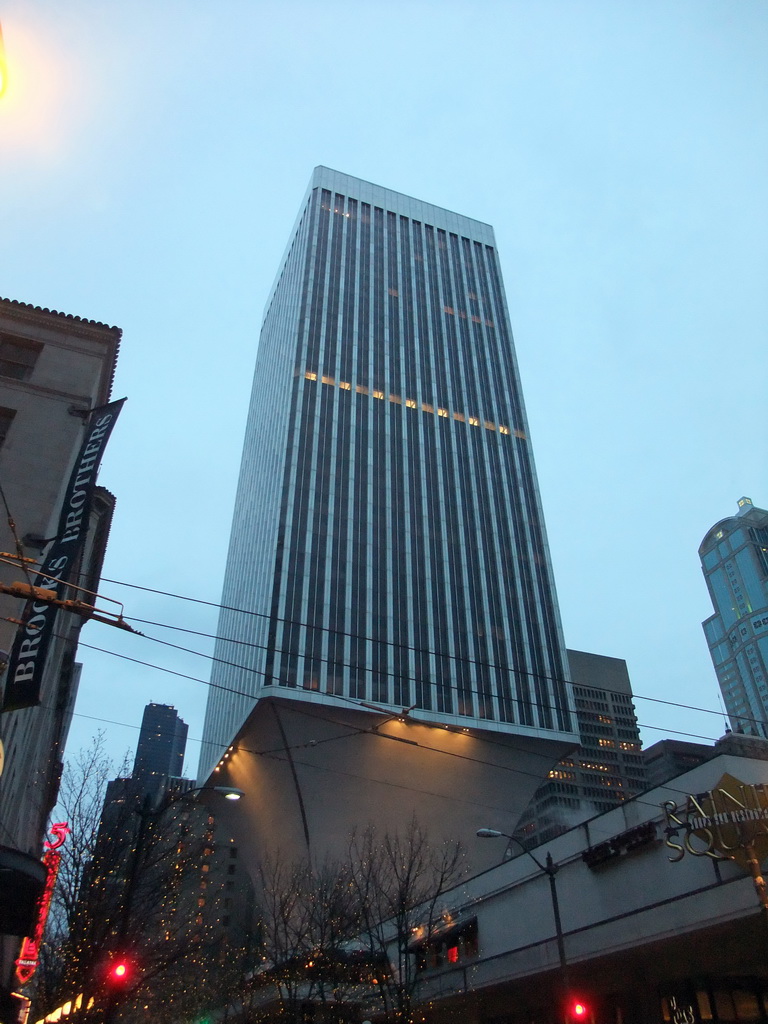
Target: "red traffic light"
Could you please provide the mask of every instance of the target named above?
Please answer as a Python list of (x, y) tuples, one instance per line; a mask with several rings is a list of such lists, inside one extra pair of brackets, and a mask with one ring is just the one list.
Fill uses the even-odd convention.
[(111, 963), (107, 972), (107, 979), (108, 983), (115, 986), (119, 986), (127, 984), (131, 979), (134, 972), (134, 964), (128, 959), (124, 958), (120, 958)]
[(591, 1016), (588, 1004), (582, 1000), (577, 998), (570, 998), (567, 1004), (567, 1020), (573, 1024), (588, 1024)]

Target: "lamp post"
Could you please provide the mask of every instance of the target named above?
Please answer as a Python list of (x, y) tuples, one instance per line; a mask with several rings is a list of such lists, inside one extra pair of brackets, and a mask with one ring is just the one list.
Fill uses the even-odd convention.
[(564, 983), (567, 983), (567, 965), (556, 880), (556, 875), (559, 869), (553, 860), (551, 853), (547, 852), (545, 863), (541, 862), (520, 840), (513, 836), (494, 829), (482, 828), (476, 832), (477, 838), (499, 838), (503, 837), (517, 844), (523, 852), (529, 856), (540, 870), (548, 876), (549, 881), (559, 960), (560, 967)]
[[(244, 795), (243, 791), (234, 787), (216, 786), (212, 787), (200, 786), (172, 794), (167, 794), (155, 805), (152, 793), (147, 792), (140, 806), (135, 806), (134, 811), (140, 818), (134, 847), (127, 870), (125, 890), (116, 931), (116, 945), (119, 953), (123, 953), (128, 933), (138, 880), (151, 820), (158, 818), (173, 806), (200, 792), (211, 792), (228, 800), (237, 801)], [(102, 1019), (102, 1024), (111, 1024), (118, 1002), (117, 989), (113, 984)], [(120, 979), (126, 974), (124, 969)]]
[[(513, 836), (495, 829), (487, 828), (482, 828), (476, 831), (477, 838), (495, 839), (503, 837), (517, 844), (524, 853), (528, 855), (540, 870), (548, 876), (549, 882), (559, 961), (559, 976), (561, 992), (560, 1002), (562, 1015), (564, 1020), (570, 1020), (568, 1008), (569, 996), (569, 985), (568, 970), (557, 888), (556, 876), (559, 869), (548, 850), (544, 864), (519, 840)], [(587, 1012), (583, 1003), (578, 1002), (579, 1010), (575, 1011), (577, 1018)]]

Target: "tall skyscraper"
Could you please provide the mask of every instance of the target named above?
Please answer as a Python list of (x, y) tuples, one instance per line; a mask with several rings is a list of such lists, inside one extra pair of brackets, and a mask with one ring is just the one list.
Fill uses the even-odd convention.
[(188, 727), (174, 707), (150, 702), (145, 708), (134, 763), (133, 778), (143, 778), (152, 774), (179, 778), (182, 774)]
[(768, 511), (754, 507), (750, 498), (741, 497), (737, 514), (719, 522), (709, 530), (698, 551), (715, 613), (702, 624), (733, 731), (768, 738)]
[(409, 707), (422, 721), (504, 733), (573, 740), (574, 724), (567, 684), (568, 670), (529, 436), (493, 230), (490, 226), (320, 166), (314, 174), (268, 304), (261, 334), (230, 543), (214, 668), (204, 730), (200, 778), (206, 778), (261, 696), (271, 695), (340, 706), (363, 702), (394, 711)]
[[(578, 742), (567, 661), (493, 230), (489, 226), (319, 166), (315, 171), (268, 305), (261, 333), (235, 509), (199, 770), (199, 783), (235, 785), (246, 793), (231, 821), (244, 859), (342, 856), (350, 834), (370, 826), (391, 834), (416, 819), (435, 840), (466, 838), (490, 822), (509, 832), (552, 765)], [(490, 844), (475, 843), (471, 864), (479, 869), (501, 856)]]

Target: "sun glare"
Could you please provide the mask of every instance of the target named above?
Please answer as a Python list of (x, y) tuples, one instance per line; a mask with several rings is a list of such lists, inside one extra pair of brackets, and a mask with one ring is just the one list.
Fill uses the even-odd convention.
[(67, 146), (75, 123), (79, 119), (78, 78), (68, 59), (36, 25), (6, 20), (0, 31), (0, 129), (3, 139), (4, 156), (34, 152), (49, 156)]
[(6, 91), (7, 83), (7, 69), (3, 39), (2, 26), (0, 23), (0, 99), (3, 97)]

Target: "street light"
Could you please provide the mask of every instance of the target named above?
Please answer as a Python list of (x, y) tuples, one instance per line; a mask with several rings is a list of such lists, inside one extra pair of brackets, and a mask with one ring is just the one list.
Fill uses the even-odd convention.
[(567, 965), (556, 881), (556, 875), (559, 869), (558, 865), (553, 861), (551, 853), (547, 852), (544, 864), (516, 837), (491, 828), (482, 828), (476, 831), (477, 838), (495, 839), (503, 837), (517, 844), (523, 852), (529, 856), (540, 870), (548, 876), (549, 881), (558, 952), (564, 995), (568, 991)]

